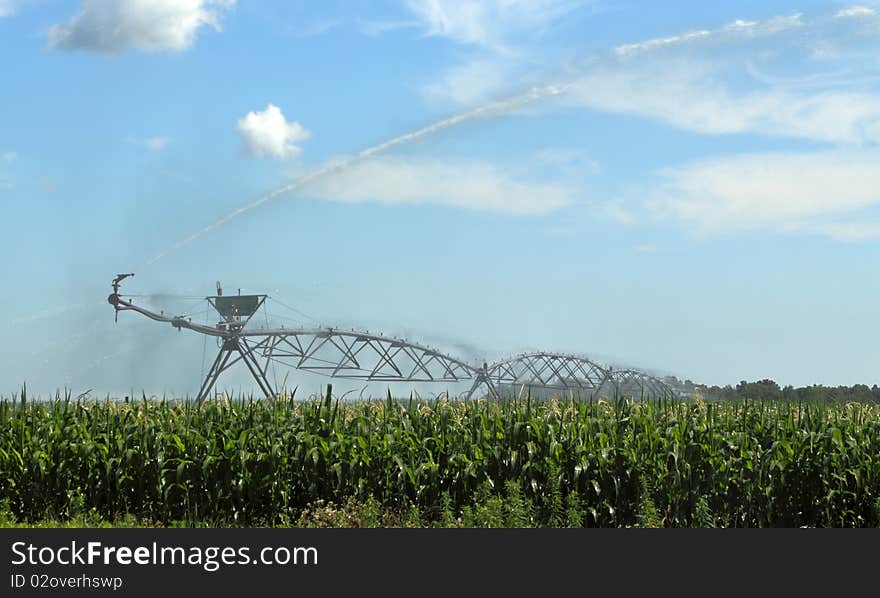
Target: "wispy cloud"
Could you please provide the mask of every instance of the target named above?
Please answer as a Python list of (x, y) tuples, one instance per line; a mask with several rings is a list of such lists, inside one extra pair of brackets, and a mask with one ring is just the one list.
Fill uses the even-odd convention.
[(53, 25), (49, 30), (48, 39), (49, 47), (65, 50), (81, 50), (113, 55), (132, 50), (149, 52), (172, 51), (182, 51), (192, 46), (201, 27), (210, 26), (219, 31), (222, 14), (235, 4), (235, 0), (129, 0), (122, 2), (115, 0), (81, 0), (80, 11), (66, 23)]
[[(591, 0), (464, 0), (453, 2), (443, 2), (439, 0), (406, 0), (405, 4), (416, 18), (414, 23), (430, 37), (442, 37), (471, 48), (471, 51), (460, 63), (448, 68), (422, 87), (423, 94), (430, 102), (469, 106), (495, 98), (522, 84), (523, 67), (542, 54), (537, 43), (549, 28), (576, 9), (595, 3)], [(408, 27), (414, 21), (405, 21)]]
[(548, 147), (535, 152), (533, 158), (536, 164), (544, 165), (550, 168), (556, 169), (559, 174), (572, 178), (579, 178), (594, 175), (601, 171), (601, 163), (584, 149), (576, 147)]
[(0, 18), (5, 17), (11, 16), (15, 14), (15, 7), (12, 0), (0, 0)]
[[(855, 62), (860, 59), (873, 64), (879, 32), (845, 24), (840, 19), (861, 20), (878, 18), (874, 10), (855, 7), (809, 20), (798, 14), (759, 21), (736, 21), (716, 29), (702, 30), (620, 46), (603, 60), (595, 60), (568, 90), (569, 101), (590, 109), (654, 119), (684, 130), (706, 135), (745, 134), (801, 139), (826, 144), (830, 149), (809, 153), (753, 153), (694, 162), (661, 171), (662, 190), (645, 203), (656, 213), (679, 222), (694, 235), (704, 236), (751, 231), (816, 234), (839, 240), (851, 241), (880, 238), (880, 203), (880, 119), (880, 95), (873, 80), (852, 74), (865, 72)], [(787, 73), (781, 77), (759, 75), (755, 62), (765, 60)], [(625, 223), (633, 210), (618, 211), (618, 203), (606, 204), (606, 214)], [(815, 73), (817, 51), (822, 50), (822, 73)], [(849, 43), (855, 36), (861, 41), (856, 47)]]
[(618, 199), (604, 203), (603, 210), (606, 217), (619, 224), (627, 225), (635, 223), (637, 219), (636, 211), (631, 208), (626, 206), (622, 200)]
[[(570, 101), (581, 107), (655, 119), (689, 131), (705, 134), (744, 133), (805, 139), (838, 144), (872, 144), (880, 141), (880, 94), (870, 82), (853, 74), (862, 60), (869, 72), (876, 71), (875, 58), (880, 38), (880, 26), (872, 34), (858, 23), (846, 24), (828, 16), (806, 19), (799, 13), (756, 21), (738, 20), (715, 29), (706, 29), (619, 46), (607, 56), (594, 59), (574, 81), (569, 90)], [(760, 74), (761, 62), (786, 74), (778, 76)], [(822, 73), (816, 74), (816, 53), (823, 54)], [(860, 16), (871, 16), (866, 11), (854, 10)], [(859, 44), (849, 42), (858, 36)]]
[(298, 156), (302, 150), (296, 143), (307, 139), (312, 135), (298, 122), (294, 121), (288, 122), (278, 106), (270, 104), (262, 112), (252, 111), (238, 121), (237, 127), (247, 153), (252, 156), (282, 158)]
[(436, 204), (468, 209), (522, 215), (540, 215), (549, 213), (575, 203), (575, 190), (559, 184), (537, 183), (515, 179), (503, 169), (491, 164), (481, 163), (407, 159), (395, 157), (378, 157), (360, 163), (332, 177), (308, 185), (301, 191), (304, 195), (321, 199), (353, 203), (368, 202), (379, 202), (387, 204)]
[(838, 239), (869, 238), (880, 228), (880, 224), (870, 223), (863, 210), (880, 205), (880, 151), (831, 150), (812, 153), (759, 153), (705, 160), (662, 171), (663, 192), (649, 201), (649, 206), (660, 214), (678, 220), (697, 235), (711, 235), (753, 230), (820, 233)]
[(842, 221), (822, 222), (802, 223), (790, 228), (805, 233), (812, 233), (828, 237), (837, 241), (846, 242), (856, 242), (872, 240), (880, 238), (880, 217), (871, 222), (855, 221)]
[(490, 100), (494, 96), (509, 83), (510, 74), (504, 63), (496, 59), (478, 58), (453, 67), (422, 88), (422, 93), (428, 100), (440, 103), (450, 102), (461, 105), (472, 105)]
[(2, 158), (2, 161), (7, 163), (15, 161), (19, 155), (13, 151), (6, 151), (0, 154), (0, 158)]
[(131, 137), (127, 138), (128, 142), (156, 152), (163, 150), (172, 142), (172, 138), (167, 136), (151, 136), (153, 137), (141, 138), (137, 138)]
[(155, 137), (150, 137), (143, 140), (144, 145), (149, 149), (155, 151), (159, 151), (165, 149), (172, 141), (170, 137), (164, 136), (153, 136)]
[(341, 19), (325, 19), (310, 23), (302, 28), (295, 31), (293, 35), (298, 38), (308, 38), (322, 35), (340, 26), (345, 22)]
[(442, 2), (438, 0), (406, 0), (406, 5), (412, 13), (422, 24), (428, 35), (446, 37), (459, 43), (483, 46), (498, 51), (507, 51), (510, 43), (518, 37), (539, 35), (547, 26), (573, 10), (589, 3), (585, 1), (567, 0), (461, 0), (454, 2)]
[(572, 86), (569, 96), (577, 105), (603, 111), (641, 116), (663, 121), (680, 128), (706, 134), (749, 133), (807, 139), (830, 142), (857, 144), (880, 141), (880, 94), (865, 91), (815, 90), (792, 91), (777, 87), (762, 87), (751, 89), (737, 89), (720, 79), (719, 69), (713, 64), (680, 59), (664, 61), (662, 65), (636, 62), (595, 69), (582, 77)]
[(357, 24), (358, 30), (365, 35), (372, 36), (379, 36), (394, 31), (408, 29), (418, 28), (422, 26), (422, 22), (418, 20), (408, 19), (378, 20), (364, 19), (358, 19)]
[(877, 14), (877, 10), (873, 8), (864, 6), (852, 6), (838, 11), (835, 15), (836, 18), (849, 18), (873, 16)]

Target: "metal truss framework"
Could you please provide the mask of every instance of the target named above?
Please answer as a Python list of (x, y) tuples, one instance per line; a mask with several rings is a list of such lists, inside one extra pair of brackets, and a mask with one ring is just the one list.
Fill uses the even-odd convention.
[(519, 355), (484, 366), (475, 372), (473, 385), (466, 395), (468, 399), (482, 385), (486, 386), (489, 396), (500, 399), (500, 389), (543, 390), (557, 391), (561, 394), (583, 397), (588, 396), (612, 396), (645, 397), (675, 396), (676, 392), (671, 386), (651, 375), (634, 369), (617, 370), (597, 363), (587, 357), (568, 354), (545, 352), (536, 352)]
[(169, 317), (138, 306), (118, 294), (119, 282), (129, 275), (119, 275), (113, 282), (113, 292), (107, 299), (117, 312), (131, 310), (157, 321), (166, 322), (179, 329), (184, 328), (221, 339), (221, 348), (198, 392), (197, 401), (203, 401), (210, 397), (220, 375), (238, 362), (243, 362), (267, 398), (276, 397), (276, 390), (269, 380), (269, 366), (274, 362), (285, 366), (328, 376), (353, 380), (393, 382), (474, 382), (465, 396), (469, 398), (483, 385), (491, 398), (500, 398), (502, 390), (513, 388), (540, 389), (581, 396), (605, 396), (622, 395), (636, 397), (674, 396), (676, 392), (671, 386), (653, 376), (635, 369), (614, 369), (597, 363), (584, 356), (547, 352), (526, 353), (489, 364), (474, 366), (426, 346), (402, 339), (360, 331), (329, 328), (284, 328), (248, 330), (246, 326), (252, 315), (263, 303), (265, 295), (223, 297), (218, 283), (218, 296), (206, 298), (222, 317), (216, 327), (195, 324), (183, 316)]
[(603, 394), (602, 390), (609, 390), (618, 396), (635, 397), (647, 397), (678, 396), (676, 392), (670, 385), (655, 377), (635, 369), (609, 370), (609, 377), (604, 386), (597, 394)]
[(490, 396), (498, 399), (500, 387), (542, 388), (563, 391), (589, 391), (599, 389), (608, 379), (608, 371), (587, 358), (573, 355), (539, 352), (519, 355), (490, 365), (484, 365), (474, 378), (474, 383), (466, 396), (470, 397), (481, 385), (485, 385)]
[(363, 332), (316, 328), (312, 329), (284, 329), (252, 331), (241, 333), (243, 338), (261, 338), (254, 346), (254, 350), (267, 362), (274, 361), (294, 368), (339, 378), (376, 381), (445, 382), (457, 382), (471, 379), (473, 370), (468, 364), (427, 347), (400, 339)]

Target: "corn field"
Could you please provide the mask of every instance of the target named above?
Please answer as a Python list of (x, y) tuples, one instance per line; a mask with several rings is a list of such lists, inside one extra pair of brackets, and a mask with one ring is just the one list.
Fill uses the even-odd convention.
[(412, 514), (420, 525), (473, 525), (540, 526), (859, 527), (880, 525), (880, 405), (844, 404), (625, 400), (600, 401), (511, 399), (503, 401), (423, 400), (383, 400), (344, 402), (334, 399), (328, 394), (301, 401), (289, 396), (273, 401), (243, 399), (210, 401), (200, 405), (180, 400), (95, 401), (56, 397), (50, 401), (28, 401), (25, 393), (0, 401), (0, 500), (18, 522), (68, 517), (87, 509), (110, 521), (125, 515), (157, 525), (176, 521), (207, 522), (211, 525), (290, 525), (313, 506), (357, 501)]

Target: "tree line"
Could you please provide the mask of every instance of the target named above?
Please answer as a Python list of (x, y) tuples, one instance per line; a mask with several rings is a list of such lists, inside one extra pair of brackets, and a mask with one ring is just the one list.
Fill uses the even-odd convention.
[(880, 403), (880, 387), (876, 384), (869, 386), (865, 384), (857, 384), (850, 386), (828, 386), (815, 384), (810, 386), (796, 387), (791, 385), (781, 386), (771, 378), (757, 381), (742, 381), (734, 386), (729, 385), (719, 386), (694, 385), (695, 391), (707, 399), (720, 400), (739, 400), (744, 399), (774, 401), (831, 402), (875, 402)]

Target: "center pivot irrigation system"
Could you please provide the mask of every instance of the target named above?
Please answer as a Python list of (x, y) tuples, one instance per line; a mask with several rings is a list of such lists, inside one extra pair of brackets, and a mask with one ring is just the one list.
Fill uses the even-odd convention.
[(491, 398), (500, 398), (502, 392), (515, 392), (523, 388), (541, 392), (555, 392), (581, 396), (679, 396), (678, 392), (664, 381), (636, 369), (617, 369), (597, 363), (583, 356), (546, 352), (525, 353), (490, 364), (473, 365), (420, 344), (401, 339), (368, 332), (327, 327), (261, 328), (247, 327), (253, 316), (265, 303), (269, 295), (224, 295), (218, 281), (216, 295), (204, 298), (221, 318), (215, 326), (201, 325), (184, 316), (169, 317), (134, 304), (131, 296), (120, 295), (120, 283), (134, 273), (116, 275), (112, 282), (113, 291), (108, 298), (118, 317), (120, 311), (134, 311), (154, 320), (217, 338), (220, 349), (200, 388), (196, 399), (201, 402), (209, 397), (220, 375), (240, 361), (244, 363), (267, 398), (276, 398), (276, 390), (269, 381), (268, 370), (272, 363), (338, 378), (366, 381), (399, 382), (472, 382), (467, 399), (484, 384)]

